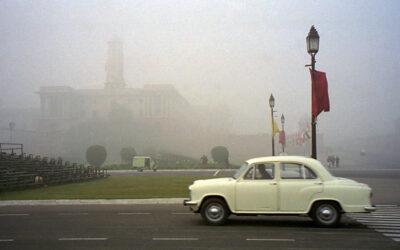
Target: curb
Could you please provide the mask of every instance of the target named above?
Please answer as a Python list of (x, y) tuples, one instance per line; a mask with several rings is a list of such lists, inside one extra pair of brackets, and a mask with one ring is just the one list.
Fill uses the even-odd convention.
[(160, 198), (158, 199), (102, 199), (84, 200), (74, 199), (52, 200), (14, 200), (0, 201), (0, 207), (11, 206), (43, 206), (66, 205), (142, 205), (165, 204), (183, 204), (184, 198)]

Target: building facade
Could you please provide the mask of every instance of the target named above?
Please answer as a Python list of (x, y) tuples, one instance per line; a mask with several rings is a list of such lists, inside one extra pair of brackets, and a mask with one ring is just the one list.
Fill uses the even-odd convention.
[(44, 131), (63, 131), (75, 124), (94, 117), (105, 118), (113, 111), (113, 107), (118, 106), (123, 107), (130, 112), (132, 116), (139, 120), (146, 122), (161, 120), (166, 124), (171, 123), (174, 117), (179, 117), (189, 106), (185, 98), (170, 84), (147, 84), (142, 88), (127, 88), (125, 84), (123, 73), (123, 63), (122, 42), (114, 37), (108, 44), (108, 56), (106, 64), (106, 80), (103, 87), (98, 89), (77, 89), (67, 86), (42, 86), (39, 91), (41, 116), (39, 124), (39, 130)]
[(177, 136), (175, 132), (183, 132), (178, 128), (187, 127), (182, 125), (182, 117), (186, 117), (191, 111), (191, 106), (172, 84), (147, 84), (140, 88), (130, 88), (126, 86), (123, 74), (123, 61), (122, 42), (114, 37), (108, 44), (108, 52), (106, 64), (106, 78), (104, 84), (97, 89), (77, 89), (67, 86), (42, 86), (37, 93), (40, 98), (40, 118), (38, 123), (37, 138), (32, 149), (33, 153), (52, 156), (61, 156), (67, 159), (83, 162), (86, 148), (91, 145), (98, 144), (105, 146), (109, 154), (109, 159), (116, 162), (119, 158), (119, 150), (125, 146), (133, 146), (140, 152), (143, 148), (169, 144)]

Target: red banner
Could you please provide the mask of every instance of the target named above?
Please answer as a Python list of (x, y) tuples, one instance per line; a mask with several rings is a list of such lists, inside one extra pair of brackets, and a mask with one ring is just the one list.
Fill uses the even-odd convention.
[(286, 146), (286, 140), (285, 133), (284, 131), (280, 131), (279, 134), (279, 143), (283, 145), (284, 146)]
[(315, 71), (314, 76), (313, 78), (312, 73), (313, 75), (311, 68), (310, 70), (312, 82), (312, 87), (313, 91), (312, 96), (312, 115), (316, 117), (323, 111), (327, 113), (330, 109), (330, 105), (328, 91), (328, 84), (325, 72)]

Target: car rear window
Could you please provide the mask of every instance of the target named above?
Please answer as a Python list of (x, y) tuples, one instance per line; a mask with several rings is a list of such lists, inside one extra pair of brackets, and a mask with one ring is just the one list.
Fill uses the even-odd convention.
[(309, 168), (303, 165), (295, 163), (281, 163), (280, 166), (280, 175), (281, 179), (316, 179), (317, 175)]

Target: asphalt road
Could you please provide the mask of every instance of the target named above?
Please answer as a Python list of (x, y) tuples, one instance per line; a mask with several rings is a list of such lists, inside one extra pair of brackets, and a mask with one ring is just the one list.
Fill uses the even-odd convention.
[[(340, 226), (333, 228), (317, 228), (308, 217), (290, 216), (267, 216), (245, 217), (231, 216), (226, 226), (218, 227), (206, 226), (202, 221), (200, 215), (191, 213), (181, 205), (92, 205), (88, 206), (50, 206), (0, 207), (0, 249), (285, 249), (292, 248), (299, 249), (324, 248), (337, 249), (400, 249), (400, 243), (395, 240), (395, 224), (390, 225), (392, 229), (385, 233), (379, 228), (367, 228), (366, 219), (358, 218), (363, 224), (347, 216), (343, 217)], [(396, 206), (378, 208), (379, 214), (386, 214), (400, 218), (400, 208)]]
[[(204, 224), (199, 214), (193, 214), (181, 205), (76, 205), (54, 206), (12, 206), (0, 207), (0, 249), (293, 249), (350, 249), (400, 249), (400, 182), (397, 170), (387, 171), (379, 170), (369, 171), (333, 170), (334, 175), (353, 179), (370, 185), (374, 189), (373, 203), (379, 205), (377, 212), (370, 214), (348, 214), (343, 217), (339, 226), (335, 228), (317, 228), (308, 217), (292, 216), (255, 216), (247, 217), (231, 216), (226, 226), (221, 227), (211, 227)], [(116, 172), (112, 175), (154, 175), (189, 175), (229, 176), (233, 171), (163, 171), (138, 173), (134, 172)]]

